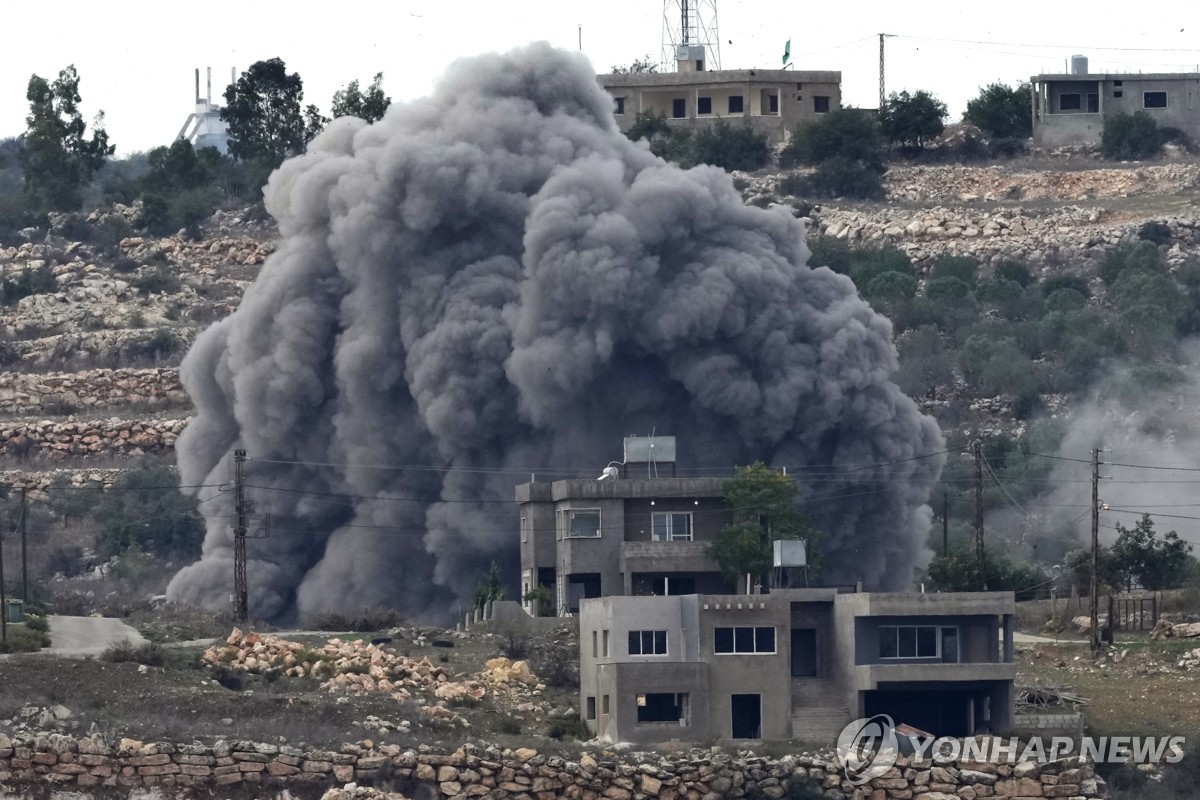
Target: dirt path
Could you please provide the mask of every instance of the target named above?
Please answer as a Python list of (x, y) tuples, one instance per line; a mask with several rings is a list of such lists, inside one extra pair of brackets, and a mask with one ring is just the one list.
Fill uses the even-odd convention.
[(147, 641), (137, 630), (118, 619), (97, 617), (76, 617), (52, 615), (48, 617), (52, 645), (41, 652), (46, 654), (64, 657), (79, 657), (91, 655), (98, 655), (111, 645), (129, 639), (135, 644), (143, 644)]

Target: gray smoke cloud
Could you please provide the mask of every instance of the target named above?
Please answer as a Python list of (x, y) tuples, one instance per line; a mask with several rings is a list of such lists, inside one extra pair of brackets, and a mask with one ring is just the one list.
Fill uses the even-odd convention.
[[(430, 98), (392, 108), (380, 123), (338, 119), (299, 156), (273, 174), (264, 194), (282, 239), (235, 313), (198, 337), (181, 370), (198, 414), (176, 446), (183, 483), (229, 483), (233, 448), (245, 447), (255, 515), (272, 514), (272, 536), (250, 541), (251, 613), (267, 618), (389, 604), (419, 616), (449, 615), (492, 558), (512, 566), (518, 549), (513, 487), (535, 469), (597, 470), (619, 454), (621, 436), (632, 431), (677, 435), (683, 467), (728, 467), (760, 459), (780, 465), (844, 465), (836, 480), (822, 467), (806, 485), (808, 511), (825, 536), (828, 577), (890, 590), (908, 586), (929, 525), (928, 493), (942, 465), (940, 432), (891, 381), (896, 363), (889, 322), (871, 310), (845, 276), (808, 267), (803, 223), (785, 211), (745, 207), (728, 174), (710, 166), (681, 171), (620, 134), (610, 101), (585, 58), (541, 44), (455, 63)], [(167, 592), (175, 601), (226, 608), (232, 584), (232, 501), (229, 492), (201, 490), (209, 525), (201, 559), (176, 574)]]

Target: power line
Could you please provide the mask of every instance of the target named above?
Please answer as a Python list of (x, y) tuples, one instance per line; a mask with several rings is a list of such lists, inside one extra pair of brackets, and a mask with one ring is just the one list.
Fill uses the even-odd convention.
[(944, 42), (990, 46), (1011, 46), (1038, 49), (1107, 51), (1138, 52), (1165, 52), (1200, 53), (1200, 48), (1168, 48), (1156, 47), (1150, 48), (1128, 47), (1107, 47), (1090, 44), (1083, 45), (998, 42), (987, 40), (972, 40), (938, 37), (917, 36), (900, 34), (888, 34), (897, 38), (925, 41)]

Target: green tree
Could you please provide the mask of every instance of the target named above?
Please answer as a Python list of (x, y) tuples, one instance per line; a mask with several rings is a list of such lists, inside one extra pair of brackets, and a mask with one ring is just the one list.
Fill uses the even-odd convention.
[(26, 98), (31, 106), (19, 156), (24, 173), (26, 191), (31, 202), (38, 208), (58, 210), (71, 210), (79, 207), (82, 201), (81, 190), (115, 149), (103, 127), (103, 112), (99, 112), (92, 124), (90, 136), (80, 111), (79, 76), (72, 64), (60, 72), (58, 78), (51, 83), (36, 75), (30, 76)]
[(1130, 114), (1119, 112), (1105, 116), (1101, 137), (1101, 151), (1106, 158), (1117, 160), (1138, 160), (1152, 157), (1160, 151), (1163, 140), (1162, 133), (1153, 117), (1143, 110)]
[(993, 274), (996, 277), (1014, 281), (1019, 284), (1023, 289), (1036, 282), (1034, 277), (1030, 272), (1027, 266), (1021, 263), (1007, 259), (997, 264)]
[(642, 139), (647, 139), (654, 143), (656, 137), (666, 137), (671, 135), (671, 129), (664, 114), (651, 110), (637, 112), (633, 123), (626, 132), (626, 136), (633, 141), (638, 141)]
[(138, 181), (143, 193), (142, 225), (155, 235), (168, 235), (182, 228), (195, 240), (200, 237), (200, 224), (212, 214), (220, 193), (213, 183), (215, 174), (224, 158), (213, 148), (204, 148), (198, 153), (188, 141), (180, 139), (168, 147), (157, 147), (147, 154), (148, 168)]
[(808, 544), (809, 568), (813, 569), (819, 566), (815, 558), (816, 533), (797, 508), (798, 488), (790, 477), (760, 462), (750, 466), (738, 468), (734, 477), (727, 482), (724, 489), (724, 500), (731, 509), (734, 522), (722, 529), (716, 540), (706, 547), (706, 552), (718, 565), (724, 578), (735, 585), (747, 575), (757, 576), (766, 587), (773, 560), (773, 541), (783, 539), (805, 539)]
[(1109, 551), (1114, 572), (1121, 584), (1128, 590), (1136, 582), (1146, 589), (1154, 591), (1181, 587), (1194, 571), (1196, 563), (1191, 554), (1193, 547), (1180, 538), (1174, 530), (1158, 538), (1150, 515), (1146, 513), (1132, 529), (1117, 522), (1118, 537)]
[(888, 141), (913, 149), (922, 149), (926, 143), (940, 135), (944, 130), (944, 121), (948, 114), (946, 105), (928, 92), (921, 90), (911, 94), (906, 90), (899, 93), (892, 93), (879, 111), (882, 132)]
[(97, 551), (104, 556), (119, 555), (132, 546), (163, 556), (191, 558), (199, 556), (205, 526), (196, 508), (196, 499), (179, 491), (179, 478), (172, 470), (161, 467), (148, 467), (126, 471), (114, 482), (112, 490), (104, 492), (96, 501), (95, 519), (100, 523), (101, 531), (97, 537)]
[(898, 338), (897, 345), (900, 366), (896, 376), (897, 382), (904, 391), (912, 397), (924, 397), (935, 399), (937, 388), (953, 383), (954, 372), (950, 356), (945, 350), (942, 337), (934, 325), (924, 325), (918, 328), (907, 331)]
[(344, 89), (340, 89), (332, 96), (331, 111), (333, 118), (352, 116), (362, 119), (371, 124), (381, 119), (391, 103), (391, 98), (385, 95), (382, 89), (383, 72), (375, 75), (366, 92), (361, 91), (359, 81), (353, 79)]
[(927, 569), (928, 579), (936, 591), (956, 592), (987, 591), (1013, 591), (1018, 600), (1033, 599), (1050, 581), (1050, 577), (1041, 569), (1035, 566), (1022, 566), (998, 555), (986, 554), (982, 565), (973, 549), (953, 551), (947, 556), (938, 556), (932, 559)]
[(824, 115), (818, 120), (797, 127), (780, 155), (780, 166), (789, 167), (801, 164), (816, 166), (816, 171), (801, 182), (801, 189), (816, 196), (864, 199), (882, 199), (885, 194), (881, 178), (885, 170), (885, 147), (875, 115), (852, 108), (843, 107)]
[(913, 276), (904, 273), (888, 271), (880, 274), (869, 280), (863, 290), (863, 296), (870, 300), (881, 302), (885, 304), (894, 304), (911, 299), (915, 296), (917, 289), (917, 281)]
[(503, 586), (501, 572), (498, 564), (493, 560), (485, 577), (478, 582), (474, 591), (474, 603), (476, 608), (483, 609), (488, 602), (505, 599), (506, 594)]
[(224, 97), (226, 105), (221, 111), (221, 119), (228, 125), (230, 153), (236, 158), (245, 161), (261, 160), (277, 165), (286, 158), (301, 152), (307, 142), (315, 133), (314, 128), (320, 116), (302, 112), (303, 84), (298, 72), (288, 73), (284, 61), (277, 57), (256, 62), (225, 90)]
[(975, 259), (963, 256), (944, 255), (935, 259), (930, 268), (930, 279), (949, 277), (962, 281), (970, 290), (976, 286), (979, 262)]
[(978, 127), (991, 137), (1002, 139), (1026, 139), (1032, 135), (1032, 117), (1031, 88), (1028, 82), (1019, 83), (1015, 88), (1002, 83), (996, 82), (980, 89), (980, 93), (967, 104), (964, 120)]
[(971, 292), (971, 286), (959, 278), (948, 276), (930, 278), (926, 285), (926, 294), (930, 299), (941, 302), (948, 302), (961, 300), (967, 297)]
[(636, 59), (629, 64), (624, 66), (613, 65), (610, 70), (610, 74), (645, 74), (658, 72), (658, 64), (652, 60), (650, 55), (648, 54), (642, 58)]

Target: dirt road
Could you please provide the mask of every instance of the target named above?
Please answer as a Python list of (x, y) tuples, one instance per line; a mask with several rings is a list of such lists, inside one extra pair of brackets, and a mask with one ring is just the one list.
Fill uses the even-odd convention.
[(136, 644), (143, 644), (147, 641), (137, 630), (116, 618), (56, 616), (52, 615), (48, 617), (52, 645), (41, 652), (46, 654), (67, 657), (81, 657), (91, 655), (98, 655), (111, 645), (126, 640), (131, 640)]

